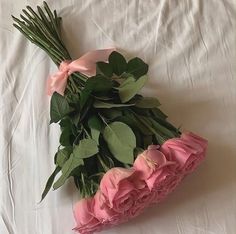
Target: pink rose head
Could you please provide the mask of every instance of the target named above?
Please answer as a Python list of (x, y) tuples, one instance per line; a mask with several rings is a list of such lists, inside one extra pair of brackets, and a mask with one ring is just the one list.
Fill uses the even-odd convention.
[(107, 203), (106, 199), (99, 189), (95, 194), (94, 199), (95, 202), (94, 207), (94, 214), (97, 219), (102, 223), (109, 226), (115, 225), (120, 223), (120, 213), (115, 212), (114, 210), (107, 205)]
[(93, 232), (102, 230), (103, 225), (100, 222), (97, 218), (95, 218), (93, 211), (94, 203), (94, 199), (92, 198), (88, 198), (86, 199), (82, 199), (75, 205), (74, 210), (74, 215), (77, 225), (74, 229), (75, 230), (82, 234), (92, 234)]
[(204, 149), (202, 150), (206, 152), (208, 144), (208, 141), (205, 139), (193, 133), (189, 132), (187, 133), (182, 133), (181, 138), (186, 140), (186, 141), (198, 144), (199, 145), (195, 147), (199, 147), (199, 150)]
[(127, 221), (131, 218), (138, 215), (140, 212), (140, 206), (134, 205), (128, 209), (121, 213), (116, 212), (115, 210), (111, 208), (106, 204), (107, 202), (108, 201), (104, 200), (104, 195), (99, 191), (98, 191), (95, 196), (95, 206), (94, 213), (97, 219), (98, 219), (107, 227), (112, 227), (112, 226), (120, 224)]
[(135, 200), (137, 196), (137, 191), (136, 186), (138, 182), (133, 183), (135, 176), (136, 178), (136, 173), (134, 169), (116, 168), (112, 168), (104, 175), (100, 183), (100, 189), (101, 191), (108, 203), (108, 206), (114, 210), (118, 213), (124, 213), (128, 210), (135, 204)]
[(137, 199), (136, 197), (135, 205), (128, 210), (127, 213), (128, 214), (127, 217), (132, 218), (137, 216), (143, 212), (150, 204), (154, 202), (156, 198), (156, 194), (151, 192), (149, 188), (148, 188), (146, 184), (145, 185), (142, 189), (140, 189), (138, 190)]
[(154, 172), (156, 173), (157, 171), (166, 166), (172, 165), (176, 163), (168, 161), (163, 153), (159, 150), (159, 146), (154, 145), (150, 145), (147, 150), (146, 150), (141, 154), (137, 157), (133, 165), (134, 169), (140, 172), (140, 178), (144, 180), (148, 179)]
[(166, 156), (168, 160), (175, 161), (178, 165), (177, 170), (181, 173), (186, 174), (190, 173), (196, 169), (196, 168), (203, 160), (205, 158), (207, 146), (207, 141), (204, 139), (191, 133), (183, 133), (180, 138), (175, 138), (168, 140), (161, 146), (161, 150)]
[(161, 174), (160, 175), (151, 177), (147, 182), (152, 189), (152, 191), (155, 195), (154, 201), (154, 203), (157, 203), (165, 199), (169, 194), (175, 190), (175, 189), (179, 184), (182, 180), (184, 176), (181, 174), (177, 174), (170, 169), (172, 168), (164, 168)]

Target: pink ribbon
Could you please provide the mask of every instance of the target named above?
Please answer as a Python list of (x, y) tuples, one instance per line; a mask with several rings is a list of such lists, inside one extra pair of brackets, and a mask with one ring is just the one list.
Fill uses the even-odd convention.
[(65, 61), (61, 62), (61, 63), (58, 70), (55, 74), (49, 76), (48, 80), (47, 81), (47, 93), (50, 97), (54, 92), (60, 93), (58, 94), (64, 95), (64, 92), (66, 88), (67, 82), (68, 77), (73, 73), (78, 71), (88, 76), (89, 77), (96, 75), (96, 62), (100, 61), (104, 61), (104, 62), (108, 61), (108, 58), (110, 54), (114, 51), (115, 51), (115, 48), (112, 48), (108, 49), (96, 50), (88, 52), (78, 59), (73, 61)]

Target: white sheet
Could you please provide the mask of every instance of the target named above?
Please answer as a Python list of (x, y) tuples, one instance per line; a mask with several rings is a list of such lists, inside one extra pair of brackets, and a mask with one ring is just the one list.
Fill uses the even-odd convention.
[[(141, 216), (128, 223), (104, 232), (111, 234), (235, 234), (236, 228), (236, 92), (235, 69), (236, 53), (236, 2), (232, 0), (185, 0), (179, 1), (172, 0), (149, 1), (129, 0), (112, 1), (74, 0), (66, 1), (48, 1), (52, 8), (56, 8), (63, 19), (65, 41), (71, 53), (75, 58), (92, 49), (115, 46), (125, 52), (128, 58), (132, 55), (140, 56), (150, 64), (150, 80), (143, 93), (157, 96), (161, 101), (163, 110), (169, 115), (172, 122), (205, 137), (209, 140), (209, 149), (206, 161), (197, 172), (188, 177), (178, 189), (166, 202), (152, 207)], [(11, 13), (19, 17), (20, 10), (27, 4), (34, 6), (42, 2), (38, 0), (0, 0), (0, 75), (0, 158), (0, 234), (58, 234), (73, 233), (74, 221), (71, 207), (79, 197), (71, 182), (57, 191), (50, 193), (43, 203), (38, 203), (47, 178), (53, 169), (53, 157), (58, 144), (59, 130), (56, 125), (49, 126), (49, 99), (45, 94), (45, 84), (48, 74), (56, 69), (46, 54), (30, 43), (12, 27)]]

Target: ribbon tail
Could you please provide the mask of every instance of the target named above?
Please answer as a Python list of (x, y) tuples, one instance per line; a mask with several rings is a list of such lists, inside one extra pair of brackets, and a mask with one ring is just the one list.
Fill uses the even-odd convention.
[(52, 96), (53, 93), (56, 92), (64, 96), (64, 92), (66, 88), (67, 84), (68, 75), (64, 72), (61, 72), (51, 76), (47, 79), (47, 94), (50, 96)]
[(69, 64), (70, 72), (70, 74), (76, 71), (78, 71), (90, 77), (96, 75), (96, 62), (101, 61), (107, 62), (108, 60), (109, 55), (114, 51), (117, 49), (113, 48), (108, 48), (110, 49), (105, 49), (90, 51), (88, 52), (78, 59), (74, 61)]

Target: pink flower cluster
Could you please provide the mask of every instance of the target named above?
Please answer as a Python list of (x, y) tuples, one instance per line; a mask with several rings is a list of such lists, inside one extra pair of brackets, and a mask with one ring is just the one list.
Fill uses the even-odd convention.
[(74, 208), (74, 213), (77, 224), (75, 230), (83, 234), (91, 234), (100, 231), (104, 228), (122, 223), (140, 214), (144, 209), (153, 203), (157, 203), (165, 199), (167, 195), (173, 191), (185, 176), (195, 170), (195, 169), (205, 157), (207, 145), (206, 140), (192, 133), (183, 133), (180, 138), (174, 138), (166, 141), (162, 146), (152, 145), (145, 151), (136, 158), (132, 168), (128, 169), (124, 168), (112, 168), (104, 175), (100, 183), (100, 190), (98, 190), (94, 197), (80, 200)]

